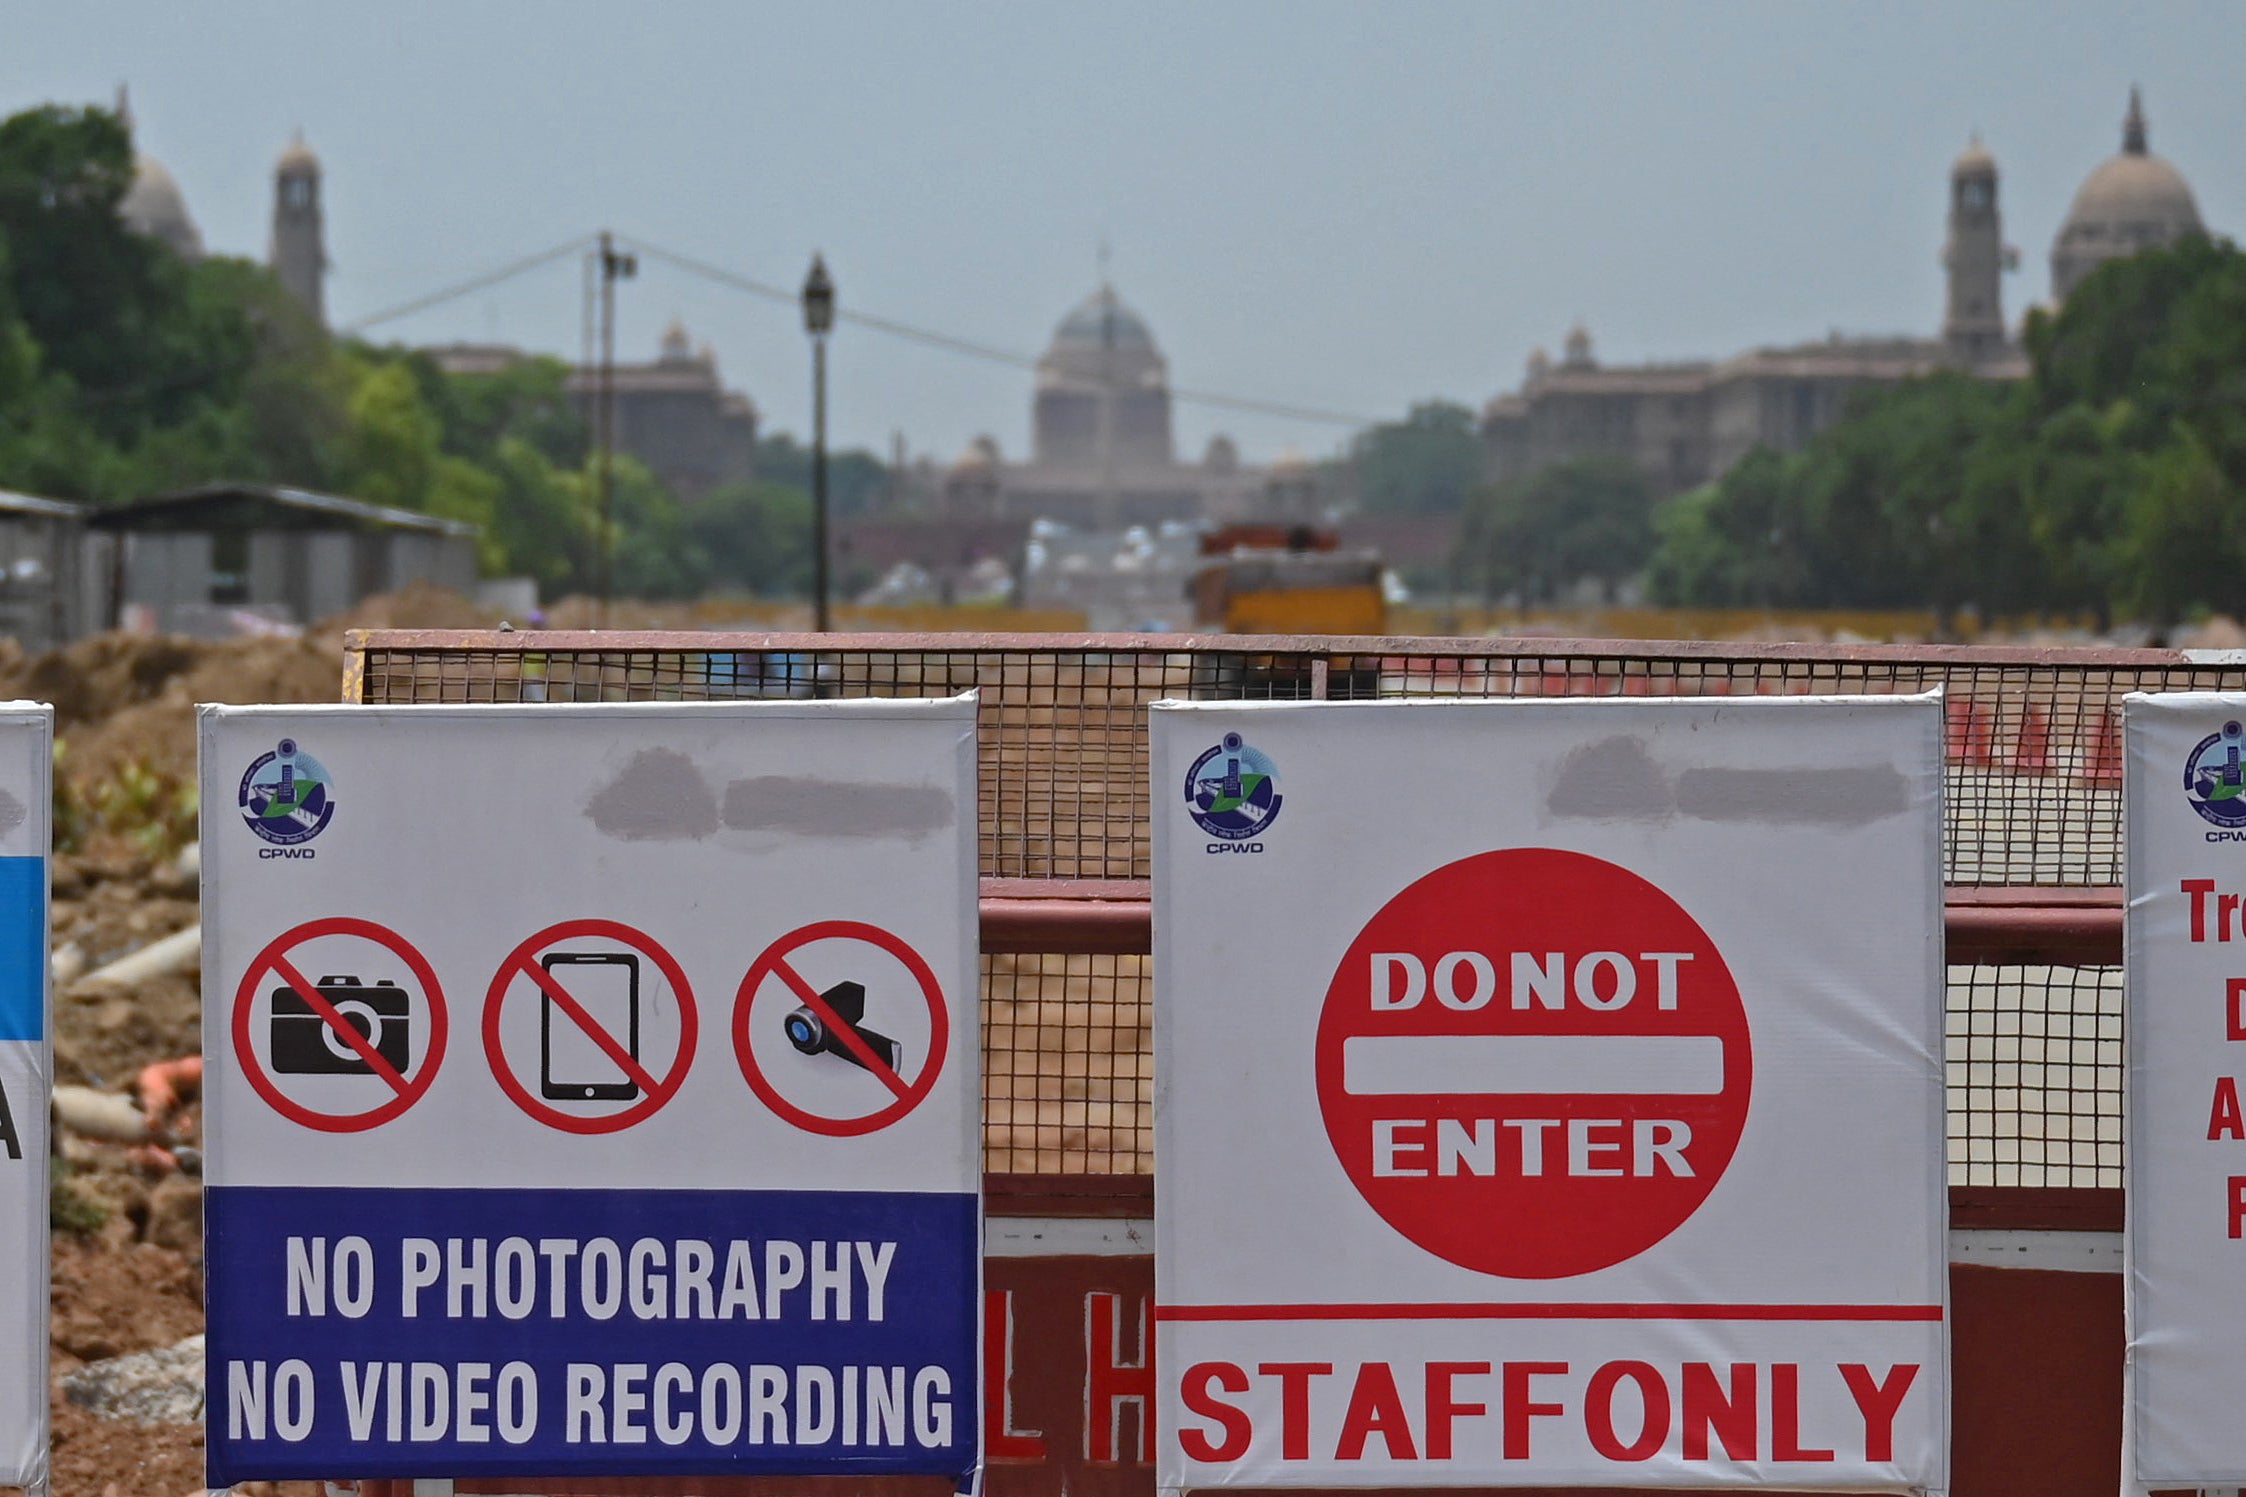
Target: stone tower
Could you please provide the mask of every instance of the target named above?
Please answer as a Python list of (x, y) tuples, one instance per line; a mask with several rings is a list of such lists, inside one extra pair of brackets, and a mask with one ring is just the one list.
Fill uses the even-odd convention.
[(274, 211), (269, 263), (285, 288), (324, 326), (323, 278), (326, 265), (320, 196), (321, 164), (299, 134), (276, 164)]
[(1995, 159), (1976, 139), (1954, 164), (1951, 176), (1947, 240), (1943, 257), (1947, 273), (1947, 303), (1941, 334), (1951, 360), (1968, 368), (2002, 354), (2007, 341), (2001, 303), (2001, 276), (2006, 264), (1997, 194), (1998, 177)]

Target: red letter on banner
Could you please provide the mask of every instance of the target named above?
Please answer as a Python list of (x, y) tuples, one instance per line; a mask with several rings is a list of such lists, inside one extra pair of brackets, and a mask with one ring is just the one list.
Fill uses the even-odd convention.
[(2205, 897), (2214, 891), (2215, 883), (2210, 879), (2186, 879), (2181, 882), (2181, 891), (2191, 896), (2190, 940), (2196, 943), (2205, 942)]
[(1709, 1460), (1711, 1431), (1720, 1438), (1726, 1456), (1733, 1460), (1753, 1460), (1757, 1454), (1758, 1425), (1757, 1368), (1753, 1363), (1732, 1363), (1728, 1397), (1711, 1364), (1686, 1363), (1682, 1372), (1682, 1455), (1685, 1460)]
[(1800, 1441), (1799, 1364), (1772, 1364), (1772, 1398), (1773, 1460), (1832, 1462), (1836, 1458), (1834, 1450), (1801, 1447)]
[(1095, 1291), (1086, 1298), (1087, 1394), (1086, 1459), (1093, 1462), (1112, 1463), (1120, 1462), (1117, 1414), (1123, 1404), (1136, 1404), (1140, 1429), (1136, 1462), (1149, 1460), (1152, 1438), (1154, 1375), (1151, 1338), (1147, 1333), (1144, 1304), (1140, 1306), (1139, 1329), (1140, 1361), (1128, 1364), (1120, 1360), (1119, 1345), (1122, 1334), (1122, 1295)]
[(1866, 1365), (1844, 1363), (1839, 1369), (1865, 1421), (1865, 1460), (1870, 1461), (1890, 1461), (1894, 1459), (1893, 1427), (1900, 1407), (1919, 1370), (1918, 1364), (1894, 1364), (1884, 1382), (1874, 1384)]
[(1214, 1463), (1238, 1460), (1248, 1449), (1252, 1435), (1252, 1423), (1243, 1409), (1214, 1397), (1212, 1386), (1234, 1394), (1245, 1393), (1250, 1385), (1247, 1373), (1237, 1365), (1222, 1362), (1200, 1364), (1187, 1370), (1180, 1386), (1181, 1401), (1191, 1413), (1217, 1421), (1223, 1434), (1220, 1441), (1212, 1441), (1204, 1430), (1189, 1427), (1179, 1431), (1180, 1444), (1187, 1456), (1196, 1461)]
[(1369, 1437), (1378, 1432), (1391, 1460), (1415, 1460), (1419, 1458), (1390, 1364), (1378, 1362), (1360, 1365), (1336, 1451), (1336, 1460), (1362, 1460)]
[(1011, 1291), (998, 1290), (985, 1292), (985, 1450), (991, 1460), (1035, 1462), (1048, 1458), (1047, 1445), (1040, 1431), (1016, 1431), (1012, 1428), (1011, 1379), (1013, 1368), (1013, 1304)]
[[(1629, 1462), (1648, 1460), (1657, 1453), (1668, 1435), (1672, 1417), (1668, 1391), (1658, 1371), (1644, 1362), (1625, 1361), (1603, 1364), (1592, 1376), (1585, 1392), (1585, 1422), (1593, 1448), (1605, 1459)], [(1618, 1385), (1625, 1377), (1636, 1383), (1644, 1415), (1637, 1439), (1625, 1445), (1618, 1437), (1613, 1422), (1613, 1399)]]
[(1538, 1375), (1565, 1375), (1570, 1364), (1551, 1362), (1505, 1363), (1502, 1378), (1503, 1429), (1503, 1459), (1524, 1460), (1530, 1458), (1531, 1440), (1530, 1419), (1534, 1416), (1556, 1416), (1564, 1412), (1561, 1404), (1532, 1402), (1530, 1379)]
[(2216, 1084), (2207, 1136), (2210, 1141), (2225, 1138), (2246, 1138), (2246, 1115), (2242, 1115), (2235, 1078), (2219, 1077)]
[(1426, 1366), (1426, 1384), (1427, 1458), (1435, 1460), (1451, 1459), (1453, 1454), (1453, 1420), (1459, 1416), (1476, 1417), (1486, 1415), (1488, 1406), (1478, 1403), (1459, 1403), (1454, 1400), (1453, 1379), (1458, 1376), (1488, 1375), (1492, 1370), (1491, 1363), (1435, 1362)]
[(1257, 1367), (1258, 1375), (1280, 1379), (1282, 1396), (1282, 1459), (1309, 1460), (1309, 1385), (1311, 1377), (1329, 1375), (1334, 1371), (1332, 1363), (1265, 1363)]

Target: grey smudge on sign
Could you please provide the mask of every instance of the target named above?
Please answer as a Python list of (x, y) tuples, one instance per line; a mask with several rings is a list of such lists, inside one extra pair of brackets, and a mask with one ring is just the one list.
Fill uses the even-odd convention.
[(1685, 815), (1702, 820), (1857, 826), (1903, 813), (1908, 807), (1908, 782), (1892, 765), (1855, 767), (1815, 767), (1792, 769), (1751, 769), (1704, 768), (1682, 771), (1676, 782), (1676, 805)]
[(805, 776), (760, 776), (735, 780), (726, 787), (721, 814), (726, 827), (736, 831), (775, 832), (818, 837), (923, 836), (952, 825), (956, 814), (952, 795), (940, 785), (905, 785), (829, 780)]
[(613, 780), (591, 795), (584, 813), (604, 835), (628, 841), (697, 840), (711, 835), (718, 827), (718, 799), (691, 759), (667, 747), (641, 749)]
[(1585, 744), (1568, 754), (1546, 799), (1547, 809), (1557, 816), (1605, 820), (1662, 820), (1672, 815), (1675, 808), (1667, 779), (1639, 737), (1620, 735)]
[(24, 824), (27, 818), (27, 808), (23, 802), (5, 790), (0, 790), (0, 836), (12, 833)]

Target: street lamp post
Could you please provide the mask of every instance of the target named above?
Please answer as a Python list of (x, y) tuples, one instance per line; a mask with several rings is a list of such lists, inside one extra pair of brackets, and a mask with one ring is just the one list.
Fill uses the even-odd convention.
[(802, 290), (803, 314), (813, 353), (813, 558), (814, 628), (822, 634), (830, 629), (828, 558), (828, 499), (827, 490), (825, 345), (834, 320), (834, 286), (821, 257), (816, 253)]
[(600, 351), (595, 390), (595, 423), (597, 450), (596, 479), (598, 508), (596, 538), (598, 627), (607, 628), (612, 589), (613, 557), (614, 338), (616, 280), (636, 276), (636, 255), (615, 250), (611, 234), (604, 229), (599, 236), (600, 308)]

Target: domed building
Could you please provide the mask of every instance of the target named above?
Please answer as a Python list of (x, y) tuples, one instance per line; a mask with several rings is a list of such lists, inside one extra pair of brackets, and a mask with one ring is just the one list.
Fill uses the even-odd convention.
[[(1609, 365), (1596, 360), (1585, 328), (1570, 330), (1560, 360), (1532, 351), (1523, 382), (1485, 405), (1480, 426), (1491, 476), (1500, 482), (1581, 457), (1611, 457), (1635, 465), (1658, 495), (1675, 495), (1718, 477), (1759, 447), (1795, 452), (1844, 417), (1856, 392), (1951, 369), (1990, 379), (2022, 379), (2029, 365), (2003, 307), (2002, 276), (2018, 266), (2018, 252), (2003, 242), (1998, 161), (1976, 136), (1950, 166), (1943, 248), (1945, 298), (1938, 336), (1830, 336), (1790, 346), (1757, 348), (1719, 359)], [(2174, 166), (2149, 152), (2141, 97), (2132, 88), (2120, 154), (2098, 166), (2080, 188), (2053, 247), (2053, 299), (2062, 300), (2100, 264), (2205, 232), (2191, 188)]]
[(2173, 165), (2149, 152), (2147, 127), (2138, 90), (2132, 87), (2120, 153), (2098, 166), (2083, 183), (2055, 240), (2051, 258), (2053, 301), (2063, 301), (2085, 277), (2104, 263), (2205, 232), (2190, 185)]
[(1037, 364), (1032, 405), (1031, 453), (1027, 462), (1006, 462), (987, 438), (948, 472), (938, 500), (946, 514), (963, 519), (1043, 520), (1074, 528), (1105, 532), (1172, 521), (1229, 520), (1259, 515), (1265, 499), (1264, 470), (1242, 465), (1234, 443), (1220, 435), (1210, 440), (1201, 463), (1179, 462), (1175, 449), (1167, 363), (1146, 320), (1105, 283), (1062, 317)]
[[(170, 171), (151, 155), (136, 151), (134, 181), (118, 205), (118, 217), (129, 229), (165, 244), (184, 259), (197, 260), (205, 253), (201, 237), (187, 209), (183, 193)], [(119, 86), (115, 113), (130, 135), (134, 127), (126, 88)]]
[(136, 152), (134, 181), (118, 205), (118, 218), (133, 231), (166, 244), (183, 259), (198, 260), (205, 253), (200, 235), (189, 213), (182, 192), (169, 170), (152, 156)]
[[(325, 321), (323, 282), (327, 266), (320, 200), (320, 164), (299, 132), (275, 165), (273, 226), (267, 261), (282, 283), (323, 326)], [(134, 181), (118, 204), (118, 220), (133, 231), (163, 243), (191, 262), (204, 256), (205, 248), (176, 179), (154, 156), (136, 149)], [(114, 113), (130, 135), (136, 133), (126, 89), (120, 84)]]
[(1168, 466), (1174, 459), (1167, 366), (1145, 321), (1119, 298), (1111, 286), (1104, 285), (1064, 317), (1037, 366), (1033, 421), (1033, 460), (1064, 465), (1113, 464), (1117, 469)]

